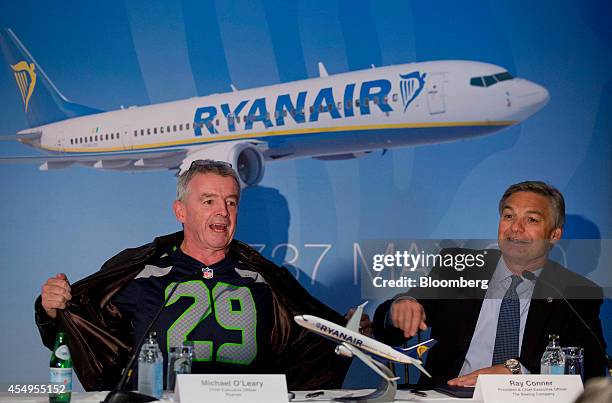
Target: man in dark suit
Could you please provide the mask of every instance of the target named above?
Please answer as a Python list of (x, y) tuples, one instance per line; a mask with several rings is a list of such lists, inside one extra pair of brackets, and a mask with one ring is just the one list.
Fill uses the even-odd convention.
[[(585, 354), (585, 378), (603, 375), (605, 371), (605, 362), (596, 342), (554, 290), (545, 283), (551, 284), (564, 293), (604, 345), (599, 310), (602, 303), (602, 291), (596, 284), (547, 259), (550, 248), (562, 237), (565, 214), (564, 198), (558, 190), (542, 182), (523, 182), (509, 187), (500, 200), (499, 211), (498, 243), (501, 250), (445, 249), (439, 253), (443, 256), (472, 256), (472, 262), (481, 260), (485, 264), (460, 271), (452, 268), (434, 267), (428, 276), (434, 280), (449, 280), (463, 278), (488, 281), (488, 288), (413, 288), (408, 294), (401, 294), (379, 306), (375, 314), (373, 328), (375, 337), (389, 344), (398, 345), (431, 325), (431, 334), (438, 342), (428, 353), (426, 367), (432, 375), (432, 379), (420, 378), (421, 386), (431, 386), (447, 382), (451, 386), (473, 386), (479, 374), (539, 373), (541, 357), (548, 343), (549, 335), (558, 335), (563, 346), (583, 346)], [(524, 271), (533, 273), (534, 282), (526, 278)]]

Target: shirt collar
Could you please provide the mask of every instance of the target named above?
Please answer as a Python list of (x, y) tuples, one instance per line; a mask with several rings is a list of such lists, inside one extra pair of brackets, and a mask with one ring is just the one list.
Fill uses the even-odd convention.
[[(491, 283), (495, 283), (501, 281), (502, 281), (515, 274), (509, 270), (502, 255), (499, 260), (496, 268), (491, 279)], [(536, 270), (533, 270), (532, 273), (537, 277), (539, 277), (544, 267), (541, 267)]]
[[(503, 297), (503, 296), (509, 287), (511, 283), (510, 277), (515, 274), (509, 270), (502, 256), (501, 255), (495, 270), (489, 283), (489, 288), (490, 292), (486, 293), (488, 297)], [(535, 285), (532, 281), (524, 279), (517, 287), (517, 291), (520, 295), (527, 291), (531, 294)], [(539, 268), (531, 272), (538, 278), (544, 268)]]
[(235, 262), (233, 258), (227, 255), (221, 260), (211, 265), (206, 265), (198, 260), (185, 253), (178, 247), (172, 254), (174, 261), (175, 265), (181, 266), (191, 270), (199, 271), (204, 268), (209, 268), (215, 270), (228, 270), (234, 268)]

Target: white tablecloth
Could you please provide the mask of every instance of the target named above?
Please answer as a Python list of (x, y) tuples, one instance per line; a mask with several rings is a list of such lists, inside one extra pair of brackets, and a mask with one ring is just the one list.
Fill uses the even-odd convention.
[[(442, 403), (451, 402), (455, 403), (459, 401), (467, 403), (474, 402), (474, 400), (453, 398), (434, 391), (426, 391), (427, 397), (418, 396), (408, 391), (402, 390), (398, 390), (396, 397), (396, 401), (401, 402), (437, 402)], [(329, 402), (334, 398), (353, 394), (354, 396), (366, 394), (372, 391), (372, 389), (365, 389), (363, 390), (333, 390), (325, 391), (323, 395), (313, 398), (308, 399), (304, 397), (310, 391), (299, 391), (295, 392), (296, 396), (291, 402)], [(32, 395), (18, 394), (13, 394), (6, 392), (0, 392), (0, 403), (7, 402), (32, 403), (48, 403), (48, 396), (45, 394)], [(71, 403), (97, 403), (103, 400), (106, 396), (107, 392), (76, 392), (72, 394)], [(173, 403), (172, 395), (165, 394), (162, 403)]]

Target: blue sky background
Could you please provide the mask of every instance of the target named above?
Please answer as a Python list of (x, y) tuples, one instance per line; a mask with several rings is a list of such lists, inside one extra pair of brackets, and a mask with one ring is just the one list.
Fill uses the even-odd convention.
[[(359, 286), (353, 284), (353, 243), (369, 239), (427, 238), (492, 238), (497, 232), (497, 198), (510, 183), (539, 178), (555, 185), (565, 194), (569, 217), (565, 235), (576, 238), (612, 239), (612, 126), (612, 31), (610, 5), (604, 1), (405, 1), (125, 1), (110, 2), (40, 1), (0, 5), (0, 26), (12, 28), (60, 90), (72, 101), (106, 110), (228, 91), (231, 83), (242, 89), (317, 76), (316, 62), (324, 61), (330, 74), (377, 66), (429, 60), (460, 59), (489, 62), (505, 67), (513, 74), (541, 84), (550, 91), (551, 101), (544, 109), (520, 125), (486, 137), (459, 142), (393, 150), (383, 156), (377, 151), (359, 160), (324, 162), (308, 159), (268, 164), (262, 186), (244, 191), (237, 238), (266, 246), (263, 253), (277, 262), (288, 261), (302, 283), (323, 300), (342, 312), (360, 301)], [(41, 173), (35, 165), (0, 165), (2, 189), (0, 196), (0, 269), (2, 273), (0, 314), (6, 326), (0, 339), (0, 384), (46, 381), (48, 352), (40, 343), (33, 319), (32, 304), (46, 278), (62, 270), (74, 281), (96, 270), (108, 258), (124, 248), (148, 242), (153, 236), (179, 230), (170, 208), (176, 181), (171, 172), (115, 173), (78, 167)], [(11, 134), (27, 126), (17, 88), (7, 66), (0, 67), (0, 134)], [(25, 155), (37, 152), (19, 144), (2, 142), (0, 155)], [(609, 345), (612, 341), (612, 311), (609, 299), (602, 315)], [(354, 385), (374, 382), (372, 375), (357, 368), (351, 378)], [(312, 284), (313, 268), (323, 249), (322, 244), (331, 245)]]

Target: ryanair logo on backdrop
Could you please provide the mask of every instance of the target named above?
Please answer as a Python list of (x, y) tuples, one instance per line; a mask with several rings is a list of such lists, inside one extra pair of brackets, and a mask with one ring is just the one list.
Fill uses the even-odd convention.
[[(223, 103), (219, 105), (204, 105), (195, 109), (193, 130), (196, 137), (202, 136), (205, 129), (210, 135), (219, 133), (217, 129), (220, 119), (227, 120), (227, 130), (231, 133), (240, 130), (248, 131), (254, 129), (254, 124), (268, 131), (275, 127), (284, 127), (289, 120), (298, 125), (317, 122), (323, 117), (335, 120), (369, 115), (375, 112), (381, 112), (388, 115), (393, 109), (389, 101), (396, 98), (394, 93), (391, 97), (392, 85), (390, 80), (382, 78), (360, 82), (349, 82), (340, 87), (327, 86), (319, 88), (304, 89), (298, 92), (289, 92), (253, 99), (239, 99), (232, 103)], [(400, 76), (399, 88), (405, 112), (410, 104), (417, 98), (424, 88), (426, 74), (415, 71)]]
[(328, 86), (320, 88), (307, 89), (297, 92), (289, 92), (276, 94), (272, 96), (253, 99), (243, 99), (233, 103), (223, 103), (219, 105), (207, 105), (196, 108), (194, 118), (194, 136), (202, 136), (203, 130), (207, 130), (209, 134), (216, 134), (219, 119), (227, 119), (227, 128), (230, 133), (239, 130), (250, 131), (257, 125), (268, 130), (272, 128), (285, 126), (289, 120), (297, 125), (318, 122), (321, 117), (328, 117), (334, 120), (369, 115), (377, 110), (383, 113), (389, 113), (394, 111), (389, 102), (389, 95), (393, 86), (389, 80), (383, 78), (361, 82), (348, 82), (341, 88)]
[(36, 83), (36, 77), (35, 67), (34, 63), (29, 64), (25, 61), (22, 61), (14, 65), (10, 65), (14, 73), (15, 79), (23, 100), (25, 107), (25, 111), (28, 112), (29, 102), (34, 90)]
[(407, 74), (401, 75), (399, 76), (403, 79), (400, 82), (400, 90), (403, 104), (404, 108), (404, 113), (408, 107), (421, 92), (425, 85), (425, 81), (426, 73), (421, 74), (417, 71), (415, 71)]

